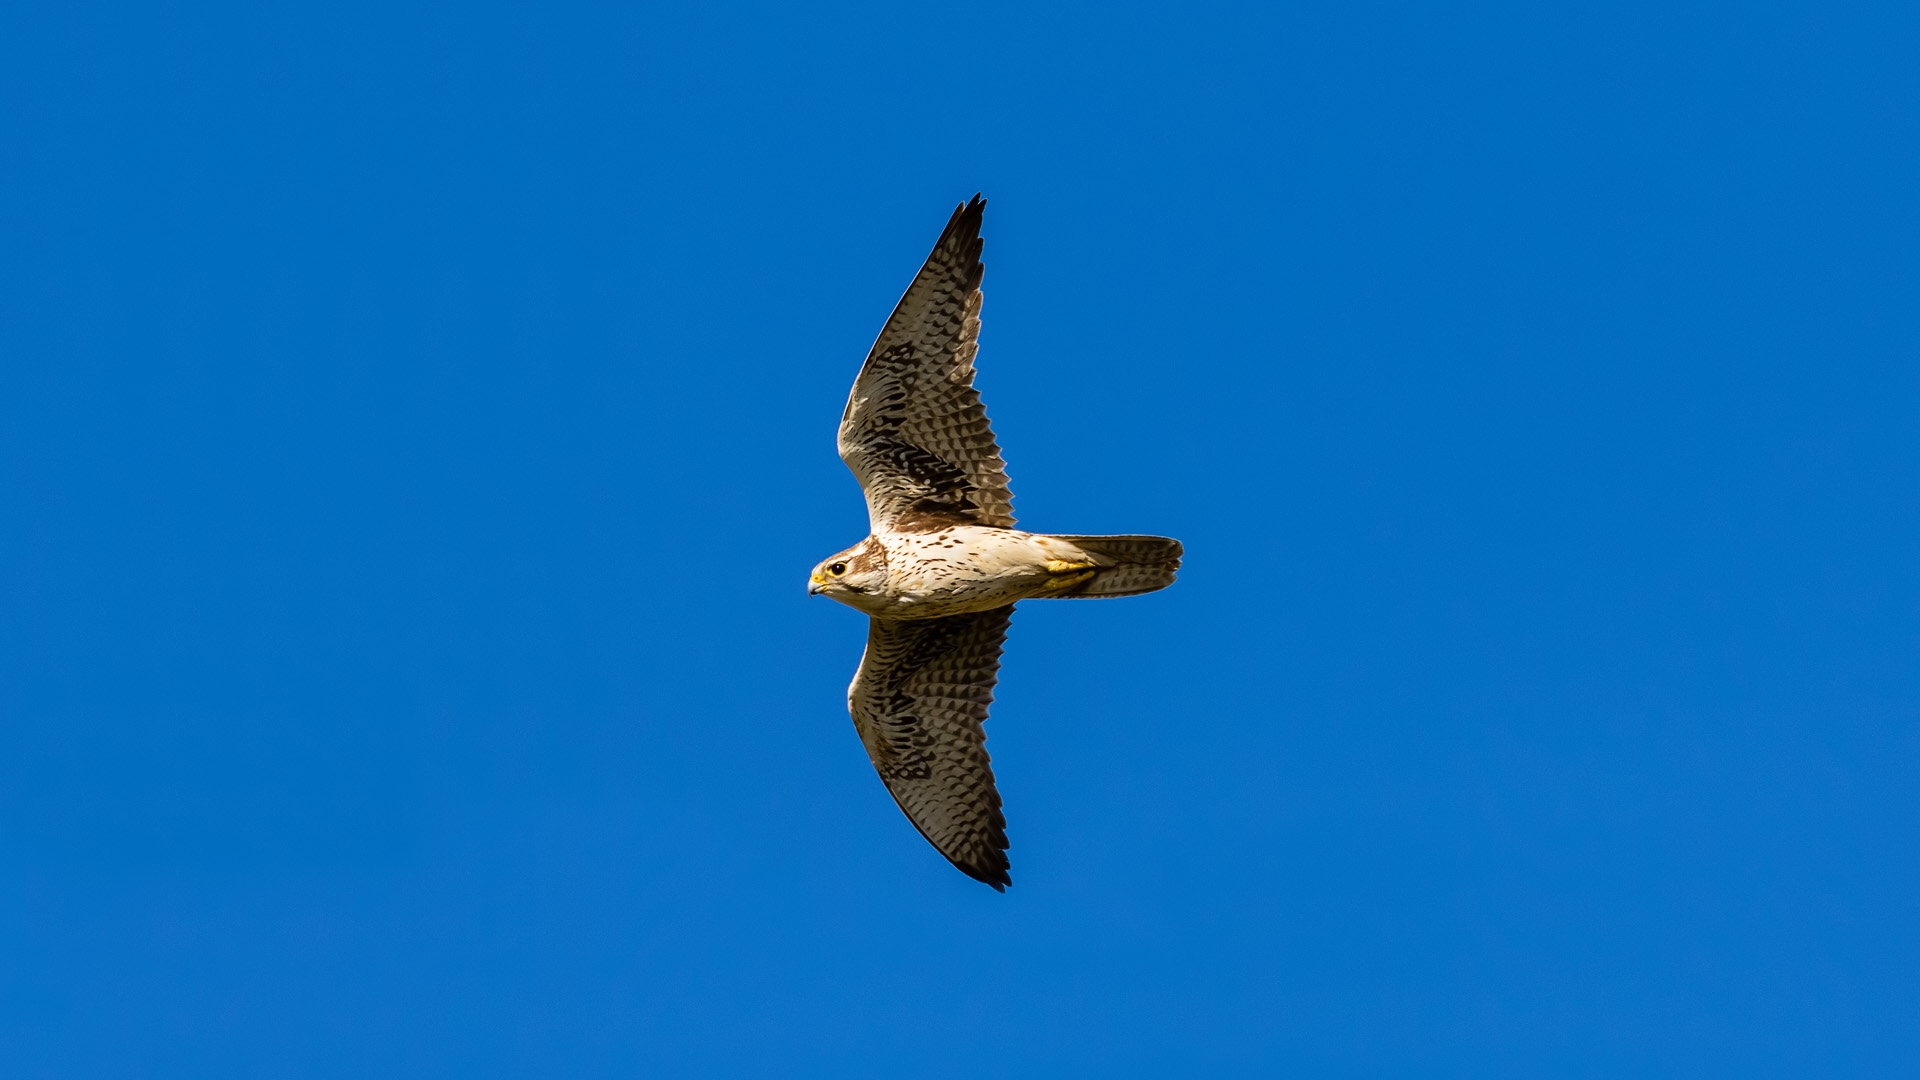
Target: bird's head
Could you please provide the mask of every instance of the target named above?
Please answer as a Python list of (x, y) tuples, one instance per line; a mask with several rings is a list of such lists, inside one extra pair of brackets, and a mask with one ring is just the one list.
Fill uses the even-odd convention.
[(872, 536), (859, 543), (822, 561), (812, 571), (808, 589), (809, 595), (824, 595), (856, 607), (864, 607), (862, 602), (880, 591), (886, 580), (886, 556), (884, 548)]

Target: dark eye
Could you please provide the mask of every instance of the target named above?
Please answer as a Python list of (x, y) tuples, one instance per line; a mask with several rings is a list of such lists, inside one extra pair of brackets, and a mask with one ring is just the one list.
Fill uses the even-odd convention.
[(837, 562), (830, 565), (828, 569), (831, 574), (840, 575), (844, 573), (847, 568), (845, 563)]

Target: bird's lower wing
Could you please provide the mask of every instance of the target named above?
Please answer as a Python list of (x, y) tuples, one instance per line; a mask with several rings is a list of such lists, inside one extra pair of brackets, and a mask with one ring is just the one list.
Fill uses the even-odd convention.
[(871, 620), (868, 646), (849, 692), (849, 708), (858, 732), (880, 776), (906, 815), (926, 838), (961, 871), (1000, 890), (1010, 883), (1003, 815), (985, 747), (983, 725), (991, 702), (1003, 644), (1013, 610), (1011, 606), (990, 611), (934, 619), (899, 621)]

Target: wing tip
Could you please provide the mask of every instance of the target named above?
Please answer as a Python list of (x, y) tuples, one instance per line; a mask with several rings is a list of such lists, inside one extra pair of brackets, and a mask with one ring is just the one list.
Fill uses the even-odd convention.
[(974, 258), (978, 255), (979, 236), (986, 200), (977, 191), (970, 200), (957, 206), (935, 249), (948, 243), (972, 241), (975, 246)]
[(968, 876), (989, 886), (997, 892), (1004, 893), (1012, 883), (1009, 872), (1009, 865), (1003, 857), (997, 864), (985, 867), (968, 866), (955, 863), (956, 867)]
[[(964, 275), (964, 289), (977, 292), (983, 279), (984, 267), (981, 258), (984, 244), (980, 234), (986, 200), (977, 192), (968, 202), (958, 205), (930, 252), (921, 270), (923, 275), (936, 266), (950, 268), (958, 264)], [(903, 295), (901, 303), (907, 302)]]

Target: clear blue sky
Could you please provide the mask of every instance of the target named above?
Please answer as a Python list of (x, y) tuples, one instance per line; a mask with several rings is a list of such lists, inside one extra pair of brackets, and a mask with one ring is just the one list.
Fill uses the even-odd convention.
[[(9, 1078), (157, 1078), (794, 1076), (1901, 1077), (1920, 1075), (1920, 308), (1920, 18), (1911, 4), (732, 5), (206, 4), (15, 6), (0, 44), (0, 607), (0, 1054)], [(956, 202), (988, 195), (982, 374), (1025, 524), (1065, 532), (1164, 532), (1188, 543), (1180, 584), (1143, 599), (1022, 609), (988, 733), (1010, 820), (1015, 886), (1003, 897), (958, 874), (912, 831), (870, 770), (843, 708), (864, 621), (804, 592), (807, 568), (865, 532), (860, 493), (833, 453), (833, 425), (864, 350)]]

